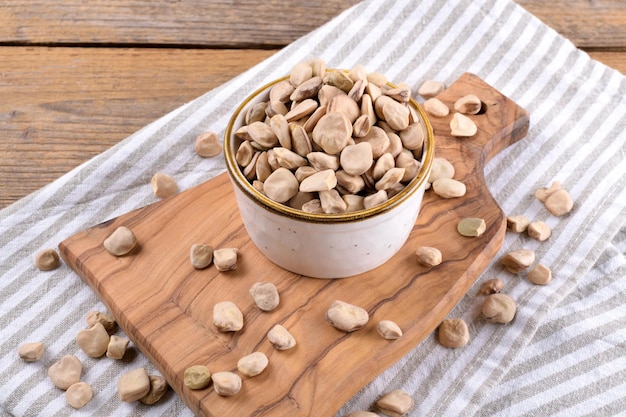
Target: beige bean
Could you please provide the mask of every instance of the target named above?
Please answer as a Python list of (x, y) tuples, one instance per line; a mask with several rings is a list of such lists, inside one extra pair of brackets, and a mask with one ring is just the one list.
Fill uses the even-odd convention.
[(220, 332), (232, 332), (241, 330), (243, 327), (243, 314), (239, 308), (231, 301), (223, 301), (215, 304), (213, 310), (213, 323)]
[(572, 210), (574, 204), (573, 200), (568, 191), (564, 189), (560, 189), (549, 195), (544, 202), (546, 209), (553, 215), (559, 217), (564, 215), (568, 213)]
[[(280, 114), (276, 114), (269, 119), (269, 125), (273, 132), (276, 136), (279, 142), (279, 145), (284, 148), (290, 150), (292, 149), (292, 145), (291, 134), (289, 128), (289, 124), (287, 120), (284, 115)], [(239, 165), (245, 165), (240, 163)]]
[(366, 142), (370, 144), (372, 149), (372, 155), (374, 159), (377, 159), (385, 153), (386, 153), (390, 145), (390, 140), (388, 135), (384, 130), (377, 126), (372, 126), (368, 134), (361, 138), (355, 140), (357, 144)]
[(339, 156), (335, 155), (329, 155), (323, 152), (312, 152), (307, 154), (307, 158), (311, 166), (315, 169), (319, 171), (327, 170), (329, 169), (334, 171), (338, 169), (340, 165)]
[(268, 158), (268, 152), (265, 151), (260, 153), (255, 166), (255, 174), (257, 181), (264, 182), (267, 178), (273, 171), (269, 163)]
[(317, 76), (322, 77), (325, 75), (326, 71), (326, 63), (323, 59), (317, 58), (312, 58), (307, 61), (307, 64), (311, 66), (312, 70), (312, 76)]
[(86, 405), (93, 397), (93, 392), (91, 386), (86, 382), (78, 382), (68, 387), (65, 393), (66, 402), (70, 406), (75, 409), (79, 409)]
[(345, 417), (379, 417), (379, 414), (367, 411), (354, 411), (356, 412), (352, 412)]
[(340, 189), (343, 194), (348, 193), (352, 194), (356, 194), (363, 190), (365, 186), (365, 182), (361, 176), (356, 176), (350, 175), (342, 170), (340, 170), (335, 173), (337, 181), (337, 188)]
[(96, 323), (93, 327), (79, 331), (76, 336), (76, 341), (79, 347), (89, 356), (94, 358), (98, 358), (102, 356), (106, 353), (110, 338), (108, 332), (101, 323)]
[(143, 397), (139, 399), (140, 402), (147, 405), (151, 405), (157, 403), (164, 395), (167, 391), (169, 386), (164, 377), (155, 375), (149, 375), (150, 388), (147, 394)]
[(310, 99), (312, 97), (316, 96), (323, 83), (321, 76), (314, 76), (298, 85), (290, 96), (290, 100), (295, 102), (299, 102)]
[(511, 322), (515, 316), (516, 308), (516, 304), (514, 300), (507, 295), (499, 293), (500, 294), (492, 294), (487, 296), (484, 301), (481, 312), (486, 321), (493, 323), (500, 323), (505, 324)]
[(393, 132), (385, 132), (389, 139), (389, 144), (384, 153), (390, 153), (395, 158), (400, 154), (403, 149), (403, 145), (399, 135)]
[(355, 81), (353, 87), (348, 93), (348, 97), (355, 101), (356, 102), (360, 102), (361, 99), (364, 94), (367, 83), (367, 81), (362, 79), (358, 79), (360, 80)]
[(350, 124), (354, 123), (361, 113), (360, 108), (356, 101), (347, 95), (337, 95), (331, 99), (327, 106), (327, 114), (333, 112), (341, 113), (349, 120)]
[(353, 136), (357, 138), (366, 136), (369, 132), (372, 125), (370, 122), (370, 118), (366, 115), (363, 114), (357, 118), (353, 124)]
[(39, 270), (44, 271), (48, 271), (53, 270), (59, 267), (61, 262), (59, 255), (56, 250), (52, 249), (44, 249), (36, 254), (35, 259), (35, 265)]
[(192, 266), (197, 269), (203, 269), (207, 267), (212, 263), (213, 257), (213, 247), (209, 245), (203, 244), (193, 244), (190, 249), (190, 261)]
[(376, 72), (370, 72), (366, 74), (366, 78), (369, 82), (374, 84), (380, 87), (386, 85), (388, 81), (387, 82), (387, 77), (383, 74)]
[(464, 196), (466, 192), (466, 188), (465, 184), (459, 181), (453, 179), (445, 178), (440, 178), (432, 183), (432, 188), (434, 192), (438, 195), (443, 198), (455, 198)]
[(242, 386), (242, 382), (241, 377), (234, 373), (224, 371), (226, 372), (217, 372), (212, 375), (211, 378), (213, 382), (213, 386), (216, 393), (221, 396), (232, 396), (238, 393)]
[(535, 191), (534, 196), (540, 201), (545, 203), (547, 197), (557, 191), (562, 189), (562, 185), (559, 181), (555, 181), (549, 186), (551, 187), (543, 187), (539, 188)]
[(53, 364), (48, 369), (48, 375), (54, 385), (58, 388), (65, 390), (75, 383), (79, 382), (82, 371), (82, 365), (79, 359), (72, 355), (66, 355)]
[(311, 141), (307, 132), (303, 126), (298, 125), (294, 123), (290, 123), (289, 126), (291, 134), (293, 151), (300, 156), (304, 157), (313, 150), (313, 145)]
[(430, 98), (423, 103), (423, 107), (425, 111), (429, 114), (434, 117), (444, 117), (448, 115), (450, 111), (447, 105), (442, 102), (442, 101), (438, 99), (433, 97), (434, 98)]
[(303, 205), (317, 197), (315, 193), (302, 192), (298, 191), (296, 195), (286, 202), (288, 206), (300, 210), (302, 210)]
[(102, 324), (105, 329), (109, 332), (114, 330), (117, 326), (117, 324), (114, 317), (110, 314), (97, 311), (90, 311), (86, 317), (86, 321), (87, 325), (91, 328), (97, 323)]
[(265, 282), (258, 282), (253, 284), (249, 291), (249, 292), (258, 308), (264, 311), (271, 311), (278, 307), (280, 300), (279, 294), (276, 287), (273, 283)]
[(237, 248), (222, 248), (213, 250), (213, 262), (215, 266), (218, 271), (226, 271), (233, 270), (237, 268), (238, 255), (239, 251)]
[(357, 176), (364, 174), (371, 166), (373, 162), (373, 156), (372, 147), (369, 142), (361, 142), (356, 144), (347, 146), (341, 151), (340, 158), (340, 164), (342, 168), (348, 175)]
[(279, 166), (285, 168), (289, 170), (296, 169), (303, 166), (307, 166), (307, 160), (295, 152), (282, 147), (277, 147), (272, 149), (272, 152), (275, 157), (277, 162)]
[(43, 342), (29, 342), (21, 345), (18, 350), (19, 357), (23, 360), (27, 362), (35, 362), (40, 360), (43, 356), (45, 350), (45, 346)]
[(272, 130), (271, 127), (263, 122), (254, 122), (248, 126), (248, 133), (251, 139), (262, 147), (267, 149), (278, 145), (278, 139)]
[(307, 213), (318, 214), (322, 214), (323, 212), (321, 205), (321, 201), (318, 199), (312, 199), (312, 200), (302, 205), (302, 210)]
[(442, 254), (440, 250), (436, 248), (427, 246), (422, 246), (417, 248), (415, 253), (417, 258), (417, 262), (422, 265), (428, 267), (432, 267), (441, 264), (442, 260)]
[[(267, 102), (259, 102), (249, 107), (245, 113), (244, 120), (246, 125), (250, 124), (257, 121), (264, 121), (266, 117), (266, 112)], [(271, 96), (271, 91), (270, 94)]]
[(178, 193), (178, 186), (174, 178), (166, 174), (161, 173), (157, 173), (153, 175), (151, 181), (151, 185), (154, 195), (159, 198), (164, 199), (172, 196)]
[(404, 147), (417, 153), (421, 155), (423, 147), (425, 136), (421, 123), (418, 122), (410, 124), (406, 129), (399, 131), (399, 136)]
[(510, 272), (514, 274), (518, 274), (530, 266), (535, 260), (535, 254), (532, 250), (526, 249), (521, 249), (510, 252), (505, 255), (500, 259), (500, 263)]
[(308, 166), (299, 167), (295, 172), (295, 176), (299, 183), (300, 183), (306, 178), (318, 172), (315, 168), (312, 167), (307, 165)]
[(333, 326), (339, 330), (346, 332), (352, 332), (363, 328), (367, 323), (369, 319), (369, 315), (366, 310), (357, 306), (340, 300), (336, 300), (331, 305), (326, 314), (326, 320)]
[(290, 96), (296, 88), (287, 80), (283, 80), (272, 86), (269, 92), (269, 100), (275, 102), (287, 102)]
[(311, 133), (323, 115), (324, 116), (327, 112), (327, 105), (319, 107), (313, 112), (302, 126), (305, 132)]
[(398, 389), (390, 392), (384, 395), (376, 402), (376, 406), (381, 412), (390, 417), (401, 417), (405, 415), (413, 408), (414, 404), (413, 400), (409, 394), (402, 390)]
[(547, 285), (552, 279), (552, 273), (550, 269), (546, 266), (542, 264), (537, 264), (534, 269), (529, 272), (527, 276), (528, 280), (532, 283), (536, 285)]
[(252, 161), (253, 156), (255, 152), (250, 142), (248, 141), (243, 141), (240, 145), (236, 153), (235, 158), (239, 166), (248, 166)]
[(495, 279), (490, 279), (484, 282), (481, 287), (480, 293), (486, 295), (500, 293), (504, 286), (504, 282), (497, 278), (493, 278)]
[(405, 83), (399, 83), (395, 88), (391, 88), (384, 91), (384, 94), (388, 96), (401, 103), (407, 103), (411, 98), (411, 93), (412, 95), (411, 88)]
[(403, 178), (405, 173), (405, 169), (403, 168), (394, 167), (387, 171), (380, 180), (377, 181), (375, 185), (376, 190), (388, 190), (393, 188), (400, 184)]
[(328, 111), (325, 115), (321, 117), (319, 121), (313, 130), (312, 135), (313, 141), (323, 149), (327, 153), (333, 155), (339, 154), (349, 143), (352, 133), (352, 122), (342, 113), (338, 112)]
[(459, 222), (457, 226), (457, 230), (462, 236), (471, 237), (477, 237), (482, 235), (486, 229), (486, 224), (484, 219), (478, 218), (464, 218)]
[(113, 359), (120, 360), (124, 357), (125, 353), (130, 341), (128, 338), (115, 335), (111, 335), (109, 341), (106, 352), (106, 356)]
[(377, 330), (380, 335), (385, 339), (389, 340), (393, 340), (397, 339), (403, 335), (401, 328), (395, 322), (391, 320), (380, 320), (377, 325)]
[(319, 197), (323, 212), (327, 214), (336, 214), (345, 212), (347, 208), (347, 205), (337, 190), (333, 188), (334, 189), (319, 191)]
[(380, 190), (375, 193), (364, 197), (363, 204), (365, 209), (371, 208), (376, 206), (388, 200), (388, 196), (386, 190)]
[(438, 339), (440, 344), (445, 347), (452, 348), (459, 348), (465, 346), (469, 341), (469, 330), (465, 320), (458, 318), (453, 319), (446, 319), (438, 326)]
[(110, 236), (104, 240), (103, 244), (106, 250), (113, 255), (118, 256), (122, 256), (131, 252), (137, 246), (137, 239), (131, 230), (123, 225), (114, 230)]
[(278, 350), (287, 350), (293, 348), (296, 344), (296, 339), (283, 325), (277, 324), (271, 328), (267, 335), (268, 339), (273, 346)]
[(365, 209), (364, 208), (364, 197), (359, 195), (351, 194), (345, 194), (341, 196), (346, 203), (346, 212), (353, 212)]
[(268, 176), (263, 187), (265, 194), (271, 199), (280, 203), (284, 203), (296, 195), (299, 189), (300, 185), (294, 174), (288, 169), (281, 167)]
[[(409, 108), (396, 101), (392, 99), (390, 101), (386, 101), (381, 107), (382, 117), (389, 125), (392, 128), (397, 131), (401, 131), (405, 129), (409, 126), (409, 115), (410, 113)], [(384, 96), (380, 96), (377, 101), (378, 102)]]
[(440, 178), (453, 178), (455, 174), (455, 169), (453, 165), (446, 159), (442, 157), (434, 157), (431, 170), (429, 177), (428, 182), (432, 184), (435, 181)]
[(204, 365), (193, 365), (185, 369), (184, 374), (184, 385), (193, 390), (197, 390), (207, 388), (211, 381), (211, 374), (208, 368)]
[(337, 87), (332, 85), (326, 84), (321, 87), (318, 93), (318, 100), (321, 106), (326, 107), (335, 96), (342, 95), (346, 95), (346, 93)]
[(458, 99), (454, 104), (454, 109), (458, 112), (464, 114), (470, 114), (475, 115), (481, 110), (482, 104), (481, 100), (475, 95), (471, 94), (465, 96)]
[(506, 220), (507, 224), (507, 230), (516, 233), (521, 233), (526, 231), (530, 222), (530, 221), (526, 216), (522, 215), (516, 215), (512, 216), (508, 216)]
[(302, 62), (295, 65), (292, 69), (289, 78), (289, 82), (294, 88), (301, 84), (313, 76), (313, 70), (310, 64)]
[(428, 99), (433, 97), (443, 92), (446, 88), (445, 84), (442, 82), (434, 80), (428, 80), (423, 82), (418, 89), (418, 94), (424, 98)]
[(241, 358), (237, 363), (237, 368), (239, 372), (246, 376), (251, 377), (257, 376), (265, 370), (269, 363), (267, 356), (262, 352), (254, 352)]
[(325, 83), (338, 88), (347, 94), (352, 88), (354, 83), (347, 74), (342, 71), (330, 71), (325, 74), (324, 81)]
[(392, 154), (387, 152), (380, 156), (376, 162), (371, 173), (374, 180), (378, 180), (382, 178), (386, 172), (395, 167), (395, 160)]
[(250, 141), (252, 140), (249, 134), (248, 133), (248, 127), (247, 125), (239, 128), (235, 131), (235, 136), (240, 139), (246, 141)]
[[(196, 154), (200, 156), (205, 158), (212, 157), (219, 155), (222, 151), (222, 146), (215, 132), (203, 132), (196, 137), (194, 144), (194, 150)], [(262, 107), (263, 116), (265, 116), (264, 112), (265, 110), (265, 103), (259, 103)]]
[(535, 221), (530, 223), (527, 228), (527, 232), (530, 237), (539, 241), (544, 241), (548, 239), (551, 235), (551, 230), (550, 226), (546, 223), (542, 221)]
[(314, 192), (325, 191), (333, 189), (337, 184), (337, 179), (334, 171), (329, 169), (329, 170), (320, 171), (306, 178), (300, 184), (298, 189), (302, 192)]
[(455, 113), (450, 121), (451, 135), (457, 137), (471, 137), (477, 133), (477, 126), (472, 119), (460, 113)]
[(303, 101), (298, 103), (288, 112), (284, 115), (285, 119), (289, 122), (296, 121), (302, 119), (302, 118), (311, 114), (318, 108), (318, 102), (312, 99), (306, 99)]

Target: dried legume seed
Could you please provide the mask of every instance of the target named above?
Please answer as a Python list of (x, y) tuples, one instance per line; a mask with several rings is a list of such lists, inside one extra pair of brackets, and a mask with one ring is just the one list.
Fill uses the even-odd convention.
[(368, 142), (361, 142), (356, 144), (346, 146), (342, 151), (340, 155), (340, 164), (343, 170), (348, 174), (354, 176), (358, 176), (363, 174), (370, 168), (373, 163), (373, 153), (371, 144)]
[(527, 228), (527, 232), (530, 237), (539, 241), (544, 241), (548, 239), (551, 235), (551, 230), (550, 226), (546, 223), (542, 221), (536, 221), (529, 224)]
[[(222, 151), (222, 147), (215, 132), (205, 132), (198, 135), (195, 140), (194, 146), (194, 150), (196, 153), (198, 155), (205, 158), (212, 157), (219, 155)], [(264, 117), (265, 103), (259, 103), (262, 107), (263, 119)], [(251, 123), (251, 121), (247, 121), (247, 124)]]
[(115, 335), (111, 335), (109, 341), (106, 352), (106, 356), (113, 359), (120, 360), (122, 359), (125, 353), (130, 341), (128, 338), (123, 337)]
[(551, 187), (542, 187), (536, 190), (534, 194), (537, 199), (542, 202), (545, 202), (548, 196), (561, 189), (562, 189), (562, 185), (559, 181), (555, 181), (549, 186)]
[(423, 246), (416, 249), (417, 262), (423, 266), (432, 267), (441, 264), (442, 260), (442, 256), (441, 251), (433, 247)]
[(237, 268), (238, 255), (239, 250), (236, 248), (222, 248), (213, 250), (213, 262), (215, 266), (218, 271), (226, 271), (233, 270)]
[(460, 98), (454, 103), (454, 107), (455, 111), (465, 114), (476, 114), (480, 111), (482, 104), (481, 100), (476, 96), (472, 94)]
[(164, 199), (172, 196), (178, 193), (178, 186), (174, 178), (166, 174), (161, 173), (157, 173), (153, 175), (151, 181), (151, 185), (154, 195), (159, 198)]
[(331, 305), (326, 314), (326, 319), (336, 328), (345, 332), (350, 332), (358, 330), (365, 326), (369, 319), (369, 314), (362, 308), (337, 299)]
[(462, 236), (471, 237), (477, 237), (482, 235), (486, 229), (486, 224), (484, 219), (478, 218), (465, 218), (460, 221), (457, 226), (457, 230)]
[(486, 295), (500, 293), (504, 286), (504, 285), (503, 281), (497, 278), (493, 278), (495, 279), (490, 279), (484, 282), (481, 287), (480, 292), (481, 294), (485, 294)]
[(238, 371), (244, 375), (251, 377), (257, 376), (265, 370), (269, 363), (267, 356), (262, 352), (254, 352), (239, 359), (237, 366)]
[(206, 366), (202, 365), (193, 365), (184, 370), (184, 384), (189, 388), (194, 390), (203, 389), (209, 385), (211, 381), (211, 374), (209, 370)]
[(283, 325), (277, 324), (271, 328), (267, 335), (268, 339), (273, 346), (278, 350), (287, 350), (293, 348), (296, 344), (296, 339)]
[(399, 326), (393, 321), (389, 320), (381, 320), (377, 325), (377, 330), (380, 335), (385, 339), (389, 340), (393, 340), (397, 339), (402, 336), (403, 333)]
[(526, 249), (521, 249), (510, 252), (505, 255), (500, 259), (500, 263), (510, 272), (514, 274), (518, 274), (530, 266), (534, 262), (535, 258), (535, 254), (532, 250)]
[(323, 212), (327, 214), (333, 214), (342, 213), (346, 211), (347, 205), (340, 195), (338, 191), (334, 188), (329, 190), (323, 190), (319, 191), (319, 198)]
[(136, 247), (137, 243), (136, 237), (131, 230), (124, 226), (120, 226), (107, 238), (104, 240), (103, 244), (106, 250), (113, 255), (118, 256), (122, 256), (131, 252)]
[(325, 191), (333, 189), (337, 184), (337, 179), (334, 170), (323, 170), (325, 171), (318, 172), (306, 178), (300, 184), (298, 189), (302, 192), (314, 192)]
[(215, 392), (219, 395), (224, 396), (232, 396), (238, 393), (242, 386), (242, 382), (241, 378), (236, 374), (232, 372), (215, 372), (211, 377), (213, 384)]
[(140, 402), (147, 405), (151, 405), (156, 403), (163, 397), (167, 390), (169, 386), (165, 379), (161, 376), (153, 375), (149, 375), (150, 389), (147, 394), (143, 397), (139, 399)]
[(453, 117), (450, 122), (451, 135), (457, 137), (471, 137), (477, 133), (477, 127), (475, 123), (468, 117), (460, 113), (454, 113)]
[(279, 294), (276, 287), (273, 283), (265, 282), (258, 282), (253, 284), (249, 291), (249, 292), (258, 308), (264, 311), (271, 311), (275, 309), (279, 304), (280, 300)]
[(388, 200), (388, 196), (385, 190), (379, 190), (377, 193), (366, 196), (363, 201), (364, 208), (366, 209), (374, 207)]
[(438, 99), (433, 97), (434, 98), (430, 98), (423, 103), (423, 107), (426, 112), (435, 117), (444, 117), (448, 115), (450, 111), (447, 105), (442, 102), (442, 101)]
[(213, 323), (220, 332), (232, 332), (241, 330), (243, 327), (243, 315), (241, 311), (233, 302), (227, 301), (215, 303), (213, 310)]
[(44, 271), (49, 271), (58, 268), (60, 264), (60, 258), (56, 250), (52, 249), (45, 249), (36, 254), (35, 259), (35, 265), (39, 270)]
[(116, 328), (117, 324), (113, 316), (110, 314), (97, 311), (90, 311), (86, 317), (86, 321), (87, 325), (91, 328), (97, 323), (101, 323), (108, 332), (112, 331)]
[(203, 269), (207, 267), (212, 263), (213, 257), (213, 247), (209, 245), (203, 244), (193, 244), (190, 249), (190, 261), (193, 267), (197, 269)]
[(455, 319), (446, 319), (438, 326), (438, 339), (440, 344), (445, 347), (454, 348), (459, 348), (465, 346), (469, 341), (469, 330), (467, 325), (463, 319), (457, 318)]
[(550, 269), (546, 266), (542, 264), (537, 264), (534, 269), (529, 272), (527, 276), (528, 280), (532, 283), (538, 285), (546, 285), (550, 282), (552, 278), (552, 274)]
[(427, 99), (435, 96), (439, 94), (444, 91), (446, 87), (444, 83), (439, 81), (433, 80), (428, 80), (421, 84), (421, 85), (418, 89), (418, 94), (423, 97)]
[(428, 181), (429, 183), (433, 183), (435, 181), (440, 178), (453, 178), (455, 174), (455, 169), (453, 165), (446, 159), (441, 157), (434, 157), (433, 160), (432, 166)]
[(19, 357), (23, 360), (27, 362), (32, 362), (39, 361), (43, 357), (45, 346), (43, 342), (30, 342), (21, 345), (18, 350)]
[(453, 198), (460, 197), (464, 196), (466, 192), (466, 188), (465, 184), (459, 181), (453, 179), (447, 178), (442, 178), (435, 180), (432, 184), (433, 191), (438, 195), (443, 198)]
[(367, 411), (354, 411), (356, 412), (352, 412), (345, 417), (379, 417), (379, 414)]
[(506, 220), (507, 222), (507, 229), (512, 232), (517, 233), (521, 233), (527, 230), (528, 225), (530, 224), (530, 220), (526, 216), (522, 215), (517, 215), (513, 216), (508, 216)]
[(513, 320), (516, 310), (516, 304), (514, 300), (507, 295), (499, 293), (501, 294), (491, 294), (486, 297), (482, 307), (482, 315), (486, 321), (493, 323), (499, 323), (506, 324)]
[(110, 338), (109, 334), (101, 323), (97, 323), (89, 329), (85, 329), (78, 332), (76, 337), (76, 341), (79, 347), (89, 356), (94, 358), (98, 358), (102, 356), (106, 353)]
[(409, 394), (402, 390), (394, 390), (382, 396), (376, 403), (377, 408), (386, 415), (390, 417), (401, 417), (406, 414), (412, 409), (414, 404), (413, 400)]
[(72, 355), (66, 355), (49, 367), (48, 374), (53, 384), (58, 388), (65, 390), (75, 383), (79, 382), (82, 371), (82, 365), (79, 359)]
[(564, 189), (560, 189), (549, 195), (544, 202), (545, 207), (552, 215), (557, 216), (562, 216), (568, 213), (572, 210), (573, 206), (573, 201), (569, 193)]
[(86, 405), (93, 397), (93, 392), (91, 387), (88, 383), (84, 382), (78, 382), (68, 387), (65, 393), (66, 401), (68, 405), (75, 409), (79, 409)]

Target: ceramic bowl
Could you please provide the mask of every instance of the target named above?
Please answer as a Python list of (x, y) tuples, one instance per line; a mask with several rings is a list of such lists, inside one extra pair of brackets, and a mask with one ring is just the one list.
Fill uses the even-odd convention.
[(241, 142), (234, 134), (244, 123), (245, 111), (252, 105), (268, 99), (269, 89), (275, 84), (289, 77), (283, 77), (267, 84), (255, 91), (241, 103), (232, 116), (225, 131), (224, 152), (228, 174), (233, 184), (234, 192), (242, 220), (252, 242), (270, 261), (287, 270), (304, 276), (316, 278), (345, 278), (369, 271), (381, 265), (391, 258), (405, 243), (416, 222), (433, 160), (434, 144), (432, 129), (425, 113), (415, 101), (411, 100), (410, 105), (415, 109), (424, 130), (425, 141), (421, 168), (415, 178), (400, 192), (378, 206), (354, 212), (338, 214), (319, 214), (307, 213), (273, 201), (254, 188), (244, 176), (235, 159), (236, 152)]

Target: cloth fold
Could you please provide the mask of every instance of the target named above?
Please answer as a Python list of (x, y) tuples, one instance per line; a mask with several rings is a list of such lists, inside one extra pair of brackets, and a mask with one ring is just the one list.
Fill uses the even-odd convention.
[[(338, 411), (337, 416), (370, 409), (380, 394), (399, 388), (411, 393), (415, 402), (411, 416), (617, 415), (626, 408), (626, 311), (622, 306), (626, 289), (626, 82), (622, 74), (597, 62), (510, 0), (365, 0), (238, 77), (171, 112), (41, 190), (0, 211), (0, 409), (7, 415), (186, 416), (192, 413), (173, 392), (154, 406), (119, 402), (116, 379), (125, 372), (143, 365), (156, 374), (151, 364), (138, 352), (131, 362), (88, 359), (73, 342), (76, 332), (85, 327), (84, 318), (89, 310), (106, 310), (90, 289), (66, 266), (43, 274), (33, 266), (33, 255), (81, 230), (155, 201), (149, 183), (155, 171), (172, 175), (184, 190), (225, 171), (222, 158), (202, 159), (193, 153), (193, 139), (207, 129), (222, 134), (233, 109), (255, 88), (290, 71), (296, 63), (315, 56), (326, 60), (329, 67), (350, 68), (360, 63), (369, 71), (379, 71), (395, 82), (407, 82), (415, 93), (422, 82), (431, 78), (450, 84), (465, 71), (474, 73), (531, 113), (529, 136), (495, 156), (486, 167), (487, 185), (506, 214), (519, 214), (548, 223), (554, 232), (546, 242), (538, 242), (523, 234), (507, 234), (499, 255), (524, 247), (536, 251), (537, 261), (551, 268), (554, 278), (548, 286), (534, 286), (523, 276), (510, 275), (494, 260), (449, 316), (462, 318), (469, 324), (471, 341), (464, 349), (445, 349), (431, 336), (360, 391)], [(81, 410), (67, 407), (63, 394), (47, 379), (47, 367), (65, 354), (75, 354), (84, 364), (82, 380), (92, 384), (96, 396)], [(514, 298), (519, 306), (513, 323), (495, 326), (480, 319), (479, 284), (495, 276), (506, 282), (503, 292)], [(572, 213), (562, 217), (551, 216), (533, 195), (534, 190), (559, 180), (576, 201)], [(48, 348), (40, 363), (26, 363), (18, 359), (17, 346), (26, 341), (43, 341)]]

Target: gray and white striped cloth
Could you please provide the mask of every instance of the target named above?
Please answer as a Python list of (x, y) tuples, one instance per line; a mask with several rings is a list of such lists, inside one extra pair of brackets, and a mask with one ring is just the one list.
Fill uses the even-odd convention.
[[(615, 416), (626, 411), (626, 235), (626, 82), (623, 75), (592, 59), (510, 0), (365, 0), (243, 74), (165, 116), (41, 190), (0, 211), (0, 406), (5, 415), (186, 416), (192, 413), (174, 393), (153, 407), (119, 402), (116, 392), (117, 377), (141, 365), (156, 372), (140, 353), (131, 361), (108, 361), (89, 359), (74, 343), (75, 332), (85, 327), (84, 318), (88, 310), (105, 310), (92, 291), (66, 266), (44, 274), (33, 267), (33, 255), (43, 248), (56, 247), (61, 240), (85, 228), (155, 201), (148, 182), (156, 171), (172, 174), (184, 190), (224, 171), (221, 159), (199, 159), (192, 150), (194, 136), (207, 129), (222, 133), (232, 111), (251, 90), (287, 72), (299, 61), (312, 57), (323, 57), (331, 67), (349, 68), (362, 63), (368, 71), (384, 72), (390, 80), (407, 82), (415, 90), (427, 78), (450, 83), (464, 72), (473, 72), (530, 112), (531, 124), (528, 137), (496, 156), (486, 167), (487, 184), (504, 211), (547, 222), (554, 231), (549, 240), (540, 243), (522, 235), (508, 234), (500, 253), (524, 247), (536, 250), (537, 261), (552, 268), (554, 280), (545, 287), (534, 286), (525, 279), (505, 273), (495, 260), (449, 315), (463, 318), (470, 326), (471, 342), (463, 349), (451, 350), (439, 346), (431, 336), (360, 391), (338, 411), (337, 417), (359, 409), (368, 410), (380, 394), (399, 388), (411, 393), (415, 402), (411, 416)], [(47, 379), (47, 367), (63, 355), (72, 353), (84, 364), (83, 379), (93, 386), (95, 398), (80, 411), (69, 408), (62, 393)], [(492, 325), (478, 319), (479, 303), (475, 293), (481, 282), (498, 275), (507, 283), (504, 290), (518, 302), (518, 313), (510, 325)], [(560, 180), (576, 201), (573, 212), (562, 218), (552, 217), (532, 195), (535, 189)], [(48, 348), (41, 363), (26, 363), (18, 359), (17, 348), (24, 341), (44, 341)]]

